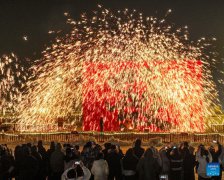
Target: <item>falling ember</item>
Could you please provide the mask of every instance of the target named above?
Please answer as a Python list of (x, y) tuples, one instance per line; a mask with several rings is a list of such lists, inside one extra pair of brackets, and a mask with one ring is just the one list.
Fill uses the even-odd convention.
[[(20, 116), (19, 124), (22, 131), (24, 125), (29, 125), (32, 131), (37, 130), (37, 125), (44, 125), (56, 123), (58, 118), (66, 118), (76, 111), (81, 112), (83, 117), (83, 130), (100, 130), (100, 118), (104, 118), (104, 131), (117, 131), (121, 129), (130, 129), (156, 131), (195, 131), (200, 132), (210, 125), (205, 119), (211, 114), (210, 108), (215, 102), (217, 95), (209, 67), (209, 62), (203, 54), (204, 44), (199, 41), (195, 43), (190, 42), (185, 28), (176, 30), (165, 21), (152, 17), (144, 18), (142, 14), (125, 9), (114, 14), (108, 10), (100, 7), (99, 11), (90, 18), (82, 15), (81, 20), (76, 22), (70, 19), (67, 20), (73, 27), (73, 31), (63, 39), (57, 39), (55, 44), (44, 52), (44, 58), (33, 67), (34, 77), (28, 81), (27, 85), (29, 90), (24, 96), (19, 108)], [(69, 18), (68, 13), (64, 14)]]
[(0, 115), (3, 116), (7, 113), (13, 114), (17, 112), (18, 111), (17, 107), (22, 97), (22, 88), (24, 84), (23, 84), (26, 80), (26, 73), (24, 72), (24, 68), (22, 67), (18, 61), (17, 57), (13, 54), (9, 55), (3, 55), (0, 59)]

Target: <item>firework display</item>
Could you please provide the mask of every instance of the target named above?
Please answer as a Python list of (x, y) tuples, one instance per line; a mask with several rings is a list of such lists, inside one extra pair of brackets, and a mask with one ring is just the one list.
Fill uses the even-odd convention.
[[(105, 64), (99, 64), (91, 63), (85, 64), (85, 76), (86, 82), (83, 86), (84, 102), (83, 106), (84, 130), (100, 130), (100, 118), (104, 118), (104, 130), (109, 131), (118, 131), (121, 129), (137, 129), (142, 130), (149, 129), (152, 131), (169, 131), (172, 127), (177, 128), (181, 131), (186, 131), (187, 127), (196, 130), (203, 131), (203, 123), (204, 125), (202, 110), (204, 98), (201, 94), (203, 90), (201, 82), (201, 61), (188, 61), (184, 62), (170, 61), (155, 61), (151, 62), (145, 61), (140, 62), (126, 61), (119, 61), (117, 62), (108, 62)], [(140, 71), (151, 75), (147, 77), (145, 73), (141, 76)], [(190, 118), (192, 119), (184, 123), (185, 118)], [(128, 76), (127, 79), (123, 77)], [(186, 112), (183, 114), (182, 110)]]
[[(82, 15), (80, 21), (74, 21), (68, 17), (68, 23), (73, 27), (71, 33), (62, 39), (57, 39), (55, 43), (43, 52), (43, 58), (31, 67), (33, 74), (26, 83), (27, 91), (23, 93), (22, 100), (18, 106), (19, 128), (23, 130), (24, 125), (30, 125), (29, 131), (35, 131), (40, 124), (45, 125), (57, 123), (58, 119), (67, 118), (77, 111), (82, 114), (82, 130), (100, 131), (102, 125), (105, 131), (118, 131), (122, 129), (133, 130), (203, 132), (212, 122), (207, 122), (207, 118), (212, 114), (211, 107), (217, 100), (217, 91), (210, 72), (209, 56), (204, 55), (204, 49), (207, 45), (203, 38), (194, 43), (188, 40), (187, 27), (176, 29), (167, 23), (165, 19), (158, 19), (154, 17), (146, 17), (135, 11), (125, 10), (114, 13), (99, 6), (100, 10), (90, 15)], [(3, 85), (0, 92), (4, 92)], [(172, 11), (168, 10), (167, 15)]]
[(3, 55), (0, 59), (0, 115), (4, 115), (8, 112), (12, 113), (16, 113), (18, 111), (17, 107), (20, 102), (22, 98), (22, 90), (27, 76), (25, 72), (24, 67), (22, 67), (18, 61), (18, 59), (13, 53), (10, 55)]

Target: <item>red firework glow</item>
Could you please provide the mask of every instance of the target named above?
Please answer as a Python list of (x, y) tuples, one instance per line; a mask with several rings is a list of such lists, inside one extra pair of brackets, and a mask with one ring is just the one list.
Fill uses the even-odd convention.
[[(159, 132), (160, 131), (167, 131), (174, 127), (179, 128), (186, 117), (180, 103), (191, 101), (192, 98), (198, 95), (203, 91), (202, 86), (202, 64), (200, 60), (176, 61), (172, 61), (148, 61), (137, 62), (135, 61), (123, 61), (95, 63), (93, 62), (85, 62), (83, 77), (86, 81), (83, 85), (83, 130), (90, 131), (88, 130), (100, 131), (101, 118), (103, 118), (103, 131), (117, 131), (124, 129), (146, 130)], [(190, 125), (192, 129), (204, 130), (203, 124), (203, 117), (197, 115), (202, 114), (202, 98), (197, 101), (194, 101), (187, 106), (191, 118)], [(161, 93), (164, 93), (171, 98), (164, 99)], [(157, 89), (155, 85), (158, 81), (161, 89)], [(154, 87), (150, 92), (149, 85)], [(149, 75), (150, 79), (144, 77), (145, 75)], [(164, 92), (156, 92), (162, 89), (164, 89)], [(176, 97), (180, 100), (175, 101)], [(172, 79), (171, 81), (167, 81), (167, 79)], [(148, 73), (140, 73), (144, 71)], [(178, 104), (175, 102), (181, 102)]]
[[(83, 14), (80, 21), (68, 20), (72, 27), (72, 32), (62, 39), (57, 39), (55, 43), (43, 52), (44, 57), (31, 68), (32, 77), (28, 79), (21, 97), (21, 101), (18, 105), (18, 122), (20, 131), (43, 131), (38, 125), (44, 126), (44, 131), (48, 131), (46, 124), (55, 125), (58, 118), (62, 118), (79, 130), (81, 119), (83, 124), (83, 130), (87, 131), (91, 130), (98, 131), (102, 130), (107, 131), (133, 130), (140, 131), (144, 130), (157, 132), (161, 131), (178, 132), (203, 132), (213, 124), (221, 123), (219, 119), (210, 118), (215, 112), (215, 107), (219, 103), (217, 99), (218, 95), (211, 71), (213, 60), (210, 54), (205, 53), (210, 45), (202, 38), (195, 42), (190, 41), (186, 27), (176, 29), (164, 20), (153, 17), (146, 17), (135, 11), (124, 10), (113, 13), (100, 7), (100, 11), (94, 12), (92, 18)], [(78, 114), (82, 119), (72, 118)], [(6, 87), (3, 83), (0, 87)]]

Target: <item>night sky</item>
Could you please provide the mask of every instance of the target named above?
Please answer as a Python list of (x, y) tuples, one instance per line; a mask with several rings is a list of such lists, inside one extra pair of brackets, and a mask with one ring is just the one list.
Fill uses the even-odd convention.
[[(7, 53), (14, 52), (19, 58), (23, 64), (29, 59), (32, 61), (41, 57), (41, 52), (55, 40), (56, 36), (60, 37), (69, 32), (71, 27), (66, 23), (66, 17), (64, 16), (64, 12), (68, 12), (74, 20), (78, 20), (81, 14), (91, 12), (97, 9), (97, 4), (100, 4), (114, 11), (121, 10), (126, 8), (131, 9), (135, 9), (147, 16), (156, 16), (162, 19), (168, 10), (168, 9), (172, 9), (172, 13), (168, 16), (167, 20), (175, 26), (180, 27), (187, 25), (189, 30), (191, 40), (196, 40), (202, 37), (216, 37), (217, 41), (214, 44), (216, 50), (219, 54), (218, 58), (217, 69), (213, 68), (212, 70), (216, 83), (218, 79), (224, 79), (218, 72), (218, 70), (224, 70), (224, 67), (222, 63), (224, 55), (224, 0), (97, 0), (99, 1), (93, 0), (0, 0), (0, 56)], [(224, 99), (223, 86), (218, 85), (220, 99), (223, 105)], [(48, 34), (49, 30), (62, 31), (57, 34)], [(27, 36), (28, 40), (24, 40), (23, 36)]]

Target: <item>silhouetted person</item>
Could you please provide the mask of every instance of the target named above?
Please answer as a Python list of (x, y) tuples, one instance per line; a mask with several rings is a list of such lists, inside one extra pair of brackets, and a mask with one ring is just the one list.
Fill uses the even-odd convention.
[(107, 161), (105, 160), (104, 159), (103, 153), (102, 152), (98, 154), (96, 160), (94, 160), (93, 165), (91, 169), (91, 171), (94, 176), (94, 180), (107, 180), (108, 178), (109, 170)]
[(101, 117), (100, 120), (100, 132), (102, 133), (104, 129), (104, 124), (103, 117)]
[(64, 158), (64, 170), (66, 170), (70, 168), (74, 165), (75, 161), (75, 157), (73, 152), (72, 149), (73, 148), (67, 147), (66, 150), (66, 154)]
[(152, 149), (148, 148), (145, 152), (144, 155), (139, 161), (137, 165), (137, 170), (139, 174), (139, 180), (158, 180), (158, 176), (160, 169), (160, 167), (156, 158), (153, 157), (153, 153)]
[(106, 160), (108, 164), (109, 168), (109, 173), (108, 180), (114, 180), (115, 177), (115, 180), (120, 180), (122, 179), (121, 164), (120, 162), (122, 157), (120, 155), (118, 151), (117, 153), (116, 147), (115, 145), (111, 145), (111, 148), (109, 152), (108, 153)]
[(16, 146), (14, 151), (15, 163), (15, 179), (18, 180), (19, 172), (20, 171), (23, 158), (23, 153), (22, 146), (18, 146), (20, 145)]
[(43, 145), (43, 144), (42, 140), (39, 140), (37, 146), (39, 155), (40, 154), (41, 155), (43, 163), (42, 162), (43, 169), (42, 167), (42, 172), (45, 179), (46, 179), (47, 173), (47, 167), (48, 163), (47, 160), (48, 162), (47, 157), (47, 152)]
[(12, 179), (15, 168), (14, 158), (13, 157), (6, 145), (4, 146), (6, 147), (1, 147), (0, 145), (0, 179), (3, 180), (10, 180)]
[(183, 160), (180, 153), (179, 152), (178, 148), (174, 146), (175, 147), (171, 148), (167, 151), (167, 155), (170, 160), (170, 179), (175, 180), (182, 180), (183, 164)]
[(53, 141), (50, 143), (50, 147), (47, 151), (47, 170), (48, 180), (53, 180), (52, 177), (52, 173), (50, 165), (50, 158), (52, 154), (55, 150), (55, 143)]
[(19, 173), (19, 178), (17, 179), (22, 180), (38, 180), (37, 176), (38, 174), (38, 161), (31, 155), (31, 151), (29, 147), (25, 146), (23, 148), (23, 158), (21, 163), (21, 167)]
[(60, 143), (57, 143), (55, 151), (52, 154), (50, 160), (50, 165), (52, 173), (52, 179), (56, 180), (60, 180), (61, 178), (61, 176), (64, 171), (64, 153), (62, 151), (62, 147)]
[(144, 153), (145, 150), (141, 147), (141, 140), (139, 139), (138, 138), (135, 142), (133, 150), (134, 150), (134, 154), (140, 159)]
[(170, 174), (170, 160), (167, 156), (166, 149), (167, 151), (167, 147), (165, 147), (161, 149), (159, 153), (160, 153), (161, 163), (161, 174), (164, 175), (168, 175), (169, 178)]
[(206, 167), (208, 163), (212, 162), (212, 157), (209, 151), (205, 149), (206, 148), (202, 145), (200, 145), (198, 150), (196, 154), (196, 159), (198, 162), (198, 167), (197, 171), (198, 175), (198, 180), (207, 180), (212, 179), (206, 175)]
[(111, 147), (111, 143), (105, 143), (104, 145), (104, 149), (102, 151), (104, 155), (104, 159), (106, 159), (108, 154), (108, 152)]
[(36, 146), (32, 146), (31, 149), (31, 154), (38, 162), (38, 170), (37, 179), (40, 180), (46, 180), (46, 176), (45, 172), (46, 174), (45, 166), (45, 162), (43, 160), (41, 155), (39, 155), (41, 154), (37, 152), (37, 148)]
[(136, 167), (139, 160), (137, 157), (137, 155), (136, 157), (132, 148), (131, 148), (129, 149), (128, 149), (125, 155), (121, 161), (122, 169), (122, 173), (124, 177), (124, 180), (135, 180), (137, 179), (136, 172)]
[(185, 147), (184, 147), (182, 151), (183, 165), (183, 176), (184, 178), (182, 179), (187, 180), (195, 180), (194, 169), (194, 168), (196, 164), (195, 160), (195, 156), (192, 154), (190, 152), (189, 148)]

